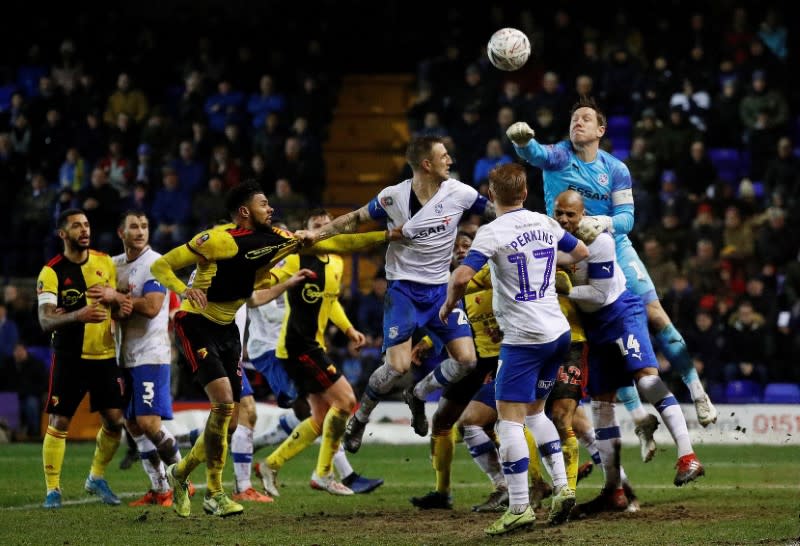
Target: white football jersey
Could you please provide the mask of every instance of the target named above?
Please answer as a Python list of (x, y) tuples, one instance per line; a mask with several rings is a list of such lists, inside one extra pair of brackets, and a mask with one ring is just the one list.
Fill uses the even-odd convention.
[(504, 214), (479, 229), (464, 264), (473, 267), (479, 257), (489, 260), (493, 289), (493, 306), (496, 319), (503, 333), (502, 344), (513, 345), (540, 344), (553, 341), (569, 330), (569, 325), (559, 305), (554, 283), (558, 246), (565, 232), (553, 218), (525, 209), (520, 209)]
[(403, 225), (404, 241), (389, 241), (385, 267), (387, 280), (407, 280), (429, 285), (444, 284), (448, 282), (450, 261), (459, 223), (464, 212), (472, 209), (477, 213), (483, 213), (486, 201), (475, 189), (455, 179), (444, 180), (435, 195), (412, 216), (410, 211), (411, 185), (412, 181), (409, 179), (396, 185), (385, 188), (369, 204), (370, 215), (376, 219), (386, 218), (389, 229)]
[(259, 357), (271, 350), (275, 351), (286, 310), (284, 296), (282, 295), (274, 300), (264, 305), (247, 309), (247, 315), (249, 319), (247, 350), (248, 354), (251, 359)]
[(244, 351), (244, 340), (246, 328), (247, 314), (247, 309), (246, 304), (243, 304), (237, 311), (234, 317), (234, 321), (236, 325), (239, 332), (240, 342), (240, 346), (242, 347), (242, 351), (240, 354), (240, 361), (242, 360), (242, 356)]
[(160, 364), (169, 365), (171, 361), (171, 345), (168, 332), (169, 314), (169, 297), (165, 288), (155, 279), (150, 271), (151, 264), (162, 255), (148, 247), (135, 260), (128, 262), (125, 253), (112, 257), (116, 268), (118, 281), (117, 286), (119, 291), (128, 291), (132, 297), (142, 297), (150, 291), (162, 291), (166, 294), (161, 308), (156, 316), (152, 319), (135, 312), (126, 320), (116, 321), (116, 337), (118, 361), (122, 366), (128, 368), (148, 364)]
[[(623, 271), (616, 261), (616, 247), (614, 238), (605, 231), (599, 235), (588, 247), (590, 253), (588, 259), (578, 262), (575, 266), (573, 277), (573, 288), (569, 298), (576, 303), (581, 311), (590, 313), (613, 304), (626, 289), (626, 279)], [(592, 290), (586, 290), (581, 286), (591, 285)]]

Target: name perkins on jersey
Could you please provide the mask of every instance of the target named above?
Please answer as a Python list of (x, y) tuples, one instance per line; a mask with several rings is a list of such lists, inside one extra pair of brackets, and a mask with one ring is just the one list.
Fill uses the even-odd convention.
[(542, 242), (548, 245), (554, 245), (553, 233), (540, 230), (529, 230), (520, 234), (513, 240), (506, 244), (506, 246), (511, 248), (516, 251), (528, 244), (535, 241)]

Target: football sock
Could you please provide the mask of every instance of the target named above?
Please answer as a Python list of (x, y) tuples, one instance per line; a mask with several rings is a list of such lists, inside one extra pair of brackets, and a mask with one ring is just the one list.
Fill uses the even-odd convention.
[(166, 465), (170, 465), (179, 462), (181, 458), (180, 452), (175, 437), (162, 425), (161, 429), (157, 432), (155, 437), (152, 440), (160, 458)]
[(361, 398), (359, 407), (355, 415), (358, 420), (364, 423), (369, 422), (369, 416), (382, 398), (391, 391), (395, 384), (406, 374), (396, 371), (386, 360), (382, 365), (375, 369), (371, 375), (364, 393)]
[(594, 427), (591, 427), (581, 433), (579, 440), (580, 444), (587, 450), (594, 465), (602, 465), (600, 454), (596, 442), (596, 435)]
[(333, 469), (332, 465), (334, 455), (338, 452), (350, 412), (342, 409), (331, 406), (325, 416), (323, 423), (321, 440), (316, 468), (316, 475), (321, 477), (330, 475)]
[(293, 430), (292, 434), (283, 441), (265, 460), (266, 464), (273, 469), (279, 469), (288, 461), (314, 442), (321, 432), (311, 416), (303, 421)]
[(52, 490), (60, 488), (60, 477), (65, 453), (66, 445), (67, 431), (61, 431), (52, 426), (48, 426), (46, 432), (43, 442), (42, 454), (44, 471), (47, 490)]
[(497, 426), (500, 441), (499, 454), (509, 493), (509, 505), (529, 505), (528, 481), (527, 473), (530, 457), (524, 437), (523, 424), (511, 421), (499, 420)]
[(535, 438), (527, 425), (524, 430), (525, 439), (531, 456), (530, 457), (528, 472), (529, 477), (532, 483), (544, 481), (541, 471), (539, 456)]
[(253, 453), (253, 429), (239, 423), (231, 438), (230, 450), (233, 461), (234, 473), (236, 481), (236, 492), (242, 492), (252, 487), (250, 476), (251, 476)]
[(578, 442), (574, 432), (570, 426), (565, 429), (565, 438), (562, 442), (562, 452), (565, 465), (568, 485), (571, 489), (575, 490), (577, 486), (577, 479), (579, 458), (578, 451)]
[(102, 478), (108, 465), (119, 447), (121, 440), (121, 430), (115, 431), (108, 430), (102, 425), (96, 436), (96, 445), (90, 471), (90, 476), (94, 478)]
[(621, 402), (630, 413), (635, 423), (639, 423), (647, 417), (647, 413), (643, 406), (638, 392), (635, 386), (631, 384), (630, 386), (620, 387), (617, 391), (616, 395), (619, 402)]
[(163, 465), (155, 446), (151, 440), (144, 434), (137, 436), (133, 436), (140, 459), (145, 472), (149, 478), (151, 483), (151, 490), (161, 492), (163, 485)]
[(354, 469), (349, 462), (343, 447), (340, 442), (339, 448), (333, 457), (333, 465), (339, 477), (343, 479), (353, 473)]
[(506, 487), (506, 482), (501, 469), (497, 447), (482, 427), (474, 425), (467, 425), (463, 427), (463, 438), (471, 456), (480, 469), (489, 477), (495, 489), (502, 487)]
[(672, 323), (670, 323), (654, 336), (656, 343), (661, 351), (670, 363), (673, 369), (681, 375), (681, 378), (688, 388), (692, 399), (705, 395), (705, 391), (701, 383), (692, 358), (685, 343), (684, 339)]
[(424, 400), (437, 389), (459, 381), (469, 374), (476, 367), (477, 361), (473, 361), (465, 363), (461, 363), (449, 357), (438, 365), (434, 370), (429, 373), (416, 384), (414, 388), (414, 395), (419, 399)]
[(234, 408), (234, 403), (222, 403), (216, 402), (211, 404), (211, 411), (209, 415), (204, 433), (206, 454), (206, 462), (207, 496), (212, 497), (217, 494), (223, 492), (222, 479), (222, 473), (227, 457), (228, 429)]
[(286, 439), (292, 431), (301, 421), (292, 413), (287, 413), (280, 416), (274, 426), (265, 432), (255, 436), (253, 442), (255, 451), (268, 445), (275, 445), (280, 443)]
[(679, 457), (686, 455), (693, 452), (686, 422), (680, 406), (674, 396), (668, 389), (659, 376), (651, 375), (645, 375), (639, 379), (637, 383), (643, 397), (655, 406), (661, 415), (662, 419), (676, 443)]
[(592, 401), (592, 412), (596, 435), (596, 443), (600, 454), (605, 477), (605, 487), (615, 491), (621, 486), (620, 463), (621, 433), (615, 416), (614, 403), (602, 401)]
[(451, 469), (454, 451), (454, 439), (452, 435), (452, 428), (449, 428), (445, 431), (440, 431), (432, 434), (430, 446), (432, 466), (435, 472), (436, 480), (436, 491), (445, 494), (449, 494), (450, 488)]
[(543, 411), (533, 415), (526, 416), (525, 421), (536, 441), (543, 464), (552, 478), (553, 488), (557, 492), (567, 484), (567, 479), (561, 443), (555, 426)]
[(194, 469), (206, 461), (205, 432), (201, 432), (197, 437), (191, 449), (185, 458), (184, 458), (176, 465), (174, 473), (176, 477), (181, 481), (185, 481)]

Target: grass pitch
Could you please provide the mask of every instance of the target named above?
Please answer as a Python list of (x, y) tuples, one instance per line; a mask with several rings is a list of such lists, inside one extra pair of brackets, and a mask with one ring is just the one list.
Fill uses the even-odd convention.
[[(82, 491), (94, 444), (69, 442), (62, 482), (65, 505), (60, 511), (47, 511), (38, 507), (45, 497), (40, 444), (17, 444), (0, 446), (0, 545), (68, 545), (118, 544), (155, 546), (164, 544), (285, 545), (559, 544), (591, 545), (774, 544), (800, 544), (800, 450), (796, 447), (736, 446), (698, 446), (698, 452), (708, 475), (679, 489), (673, 486), (674, 449), (661, 449), (653, 462), (642, 464), (636, 447), (623, 449), (623, 462), (643, 506), (639, 513), (605, 514), (551, 529), (544, 522), (547, 514), (542, 512), (534, 528), (502, 537), (488, 538), (482, 531), (497, 515), (471, 513), (470, 506), (482, 502), (491, 488), (461, 444), (457, 444), (453, 472), (454, 510), (418, 511), (409, 504), (408, 497), (425, 493), (434, 485), (427, 445), (397, 446), (367, 444), (350, 460), (357, 471), (367, 476), (384, 478), (387, 484), (370, 494), (339, 498), (309, 489), (308, 482), (318, 449), (311, 448), (290, 463), (280, 472), (281, 496), (272, 504), (247, 504), (244, 515), (223, 520), (202, 513), (202, 489), (192, 501), (193, 516), (181, 520), (169, 509), (128, 507), (125, 503), (144, 493), (148, 483), (139, 465), (125, 471), (118, 470), (121, 451), (112, 463), (106, 478), (125, 504), (110, 508)], [(578, 502), (588, 500), (599, 492), (602, 472), (598, 469), (579, 485)], [(202, 468), (192, 476), (197, 485), (204, 483)], [(230, 461), (225, 473), (228, 491), (232, 477)]]

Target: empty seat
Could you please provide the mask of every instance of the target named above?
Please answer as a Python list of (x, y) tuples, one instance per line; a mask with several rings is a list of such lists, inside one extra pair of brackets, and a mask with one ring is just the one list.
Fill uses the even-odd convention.
[(762, 402), (772, 404), (800, 404), (800, 385), (793, 383), (770, 383), (766, 385)]
[(630, 116), (624, 115), (612, 115), (607, 119), (606, 135), (610, 138), (621, 137), (630, 138), (633, 124)]
[(12, 431), (19, 429), (20, 425), (20, 411), (18, 394), (15, 392), (8, 392), (4, 391), (0, 393), (0, 419), (4, 419)]
[(714, 403), (726, 403), (726, 388), (724, 384), (720, 383), (714, 383), (708, 386), (707, 392), (709, 396)]
[(624, 136), (611, 136), (610, 139), (612, 145), (612, 149), (615, 156), (617, 151), (630, 150), (631, 146), (631, 141), (630, 137)]
[(28, 346), (27, 349), (29, 355), (33, 357), (42, 361), (49, 370), (51, 363), (52, 353), (52, 349), (48, 346)]
[(727, 403), (734, 404), (760, 403), (762, 399), (761, 392), (761, 387), (757, 382), (749, 380), (736, 380), (728, 383), (726, 389), (725, 395)]

